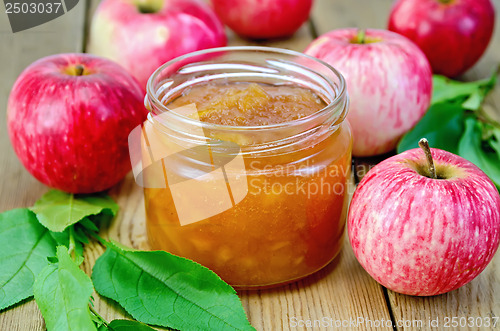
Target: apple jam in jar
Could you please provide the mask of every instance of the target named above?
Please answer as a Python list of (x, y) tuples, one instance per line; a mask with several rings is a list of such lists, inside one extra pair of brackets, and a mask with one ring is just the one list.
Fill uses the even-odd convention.
[(136, 179), (144, 188), (148, 238), (151, 247), (191, 259), (213, 270), (225, 281), (238, 288), (261, 288), (291, 282), (313, 273), (328, 264), (341, 249), (348, 203), (348, 183), (350, 179), (352, 139), (349, 125), (345, 120), (348, 101), (343, 77), (334, 69), (320, 60), (292, 51), (260, 47), (226, 47), (192, 53), (166, 63), (153, 74), (148, 83), (146, 101), (151, 114), (142, 129), (142, 171)]

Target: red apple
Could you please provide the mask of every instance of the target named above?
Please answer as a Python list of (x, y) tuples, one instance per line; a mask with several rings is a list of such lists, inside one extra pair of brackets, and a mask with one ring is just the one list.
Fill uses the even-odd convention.
[(139, 82), (145, 91), (147, 81), (154, 70), (166, 62), (178, 56), (191, 52), (208, 48), (225, 46), (227, 42), (223, 25), (212, 10), (206, 3), (196, 0), (103, 0), (96, 11), (91, 24), (89, 52), (112, 59), (126, 68)]
[(312, 7), (313, 0), (243, 0), (239, 1), (229, 0), (211, 0), (214, 8), (217, 14), (225, 24), (229, 26), (234, 32), (243, 37), (254, 39), (264, 39), (286, 37), (292, 35), (308, 19), (310, 11)]
[(454, 290), (469, 282), (479, 275), (491, 260), (498, 247), (500, 238), (500, 196), (494, 184), (480, 169), (467, 160), (443, 150), (431, 149), (437, 179), (432, 178), (425, 154), (421, 149), (413, 149), (387, 159), (376, 166), (363, 178), (353, 196), (348, 217), (348, 235), (356, 257), (365, 270), (378, 282), (389, 289), (404, 294), (426, 296), (441, 294)]
[(388, 25), (389, 30), (402, 34), (412, 40), (423, 50), (430, 62), (434, 73), (452, 77), (460, 75), (475, 64), (485, 51), (490, 41), (493, 32), (495, 17), (494, 8), (490, 0), (400, 0), (395, 2), (392, 8)]
[(145, 120), (147, 112), (143, 104), (143, 93), (138, 83), (119, 65), (109, 60), (86, 54), (60, 54), (43, 58), (28, 66), (17, 79), (10, 94), (7, 111), (9, 135), (16, 154), (29, 172), (40, 181), (49, 186), (72, 193), (90, 193), (108, 189), (122, 179), (131, 168), (128, 150), (128, 135), (130, 131)]
[(347, 117), (352, 125), (354, 139), (353, 156), (371, 156), (388, 152), (394, 149), (399, 139), (419, 121), (429, 107), (432, 90), (432, 75), (430, 66), (425, 56), (416, 45), (406, 38), (390, 31), (371, 29), (365, 31), (351, 28), (330, 31), (310, 43), (305, 53), (325, 61), (340, 71), (346, 80), (348, 93), (350, 97), (350, 109)]

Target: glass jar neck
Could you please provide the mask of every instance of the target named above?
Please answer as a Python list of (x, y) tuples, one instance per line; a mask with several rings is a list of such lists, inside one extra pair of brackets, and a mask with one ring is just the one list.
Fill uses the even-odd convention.
[[(347, 113), (348, 103), (344, 79), (335, 69), (317, 59), (296, 52), (264, 47), (229, 47), (196, 52), (167, 63), (158, 69), (149, 80), (145, 102), (150, 111), (149, 122), (161, 133), (180, 146), (185, 147), (196, 145), (208, 144), (215, 152), (220, 149), (224, 153), (228, 154), (228, 146), (238, 145), (241, 149), (240, 153), (247, 155), (267, 153), (280, 154), (293, 150), (304, 148), (322, 140), (334, 132), (343, 121)], [(168, 105), (189, 88), (211, 83), (221, 83), (225, 84), (237, 82), (258, 83), (274, 85), (284, 85), (307, 88), (315, 93), (326, 103), (326, 107), (308, 116), (295, 120), (276, 124), (257, 126), (234, 126), (209, 123), (187, 116), (193, 109), (173, 109)]]

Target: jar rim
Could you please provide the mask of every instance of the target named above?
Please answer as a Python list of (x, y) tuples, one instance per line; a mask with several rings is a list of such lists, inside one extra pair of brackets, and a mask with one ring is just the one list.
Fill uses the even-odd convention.
[[(325, 107), (307, 116), (289, 121), (264, 125), (257, 125), (245, 126), (221, 124), (206, 122), (201, 122), (204, 127), (208, 128), (239, 131), (270, 130), (284, 128), (305, 123), (312, 121), (338, 107), (338, 105), (344, 102), (346, 95), (346, 83), (342, 74), (332, 66), (325, 62), (319, 59), (303, 53), (291, 50), (279, 48), (262, 46), (227, 46), (207, 49), (193, 52), (175, 58), (167, 62), (155, 70), (148, 80), (146, 87), (146, 100), (157, 108), (167, 111), (170, 109), (158, 98), (158, 90), (155, 90), (154, 83), (157, 77), (167, 68), (190, 58), (193, 58), (214, 53), (229, 52), (261, 52), (278, 55), (294, 56), (307, 59), (315, 62), (334, 74), (338, 80), (338, 85), (323, 75), (319, 74), (329, 85), (329, 87), (336, 91), (334, 98), (328, 102)], [(200, 121), (172, 111), (169, 115), (188, 125), (200, 125)], [(342, 122), (346, 115), (346, 111), (341, 111), (333, 122), (337, 123)], [(310, 72), (314, 70), (309, 68)]]

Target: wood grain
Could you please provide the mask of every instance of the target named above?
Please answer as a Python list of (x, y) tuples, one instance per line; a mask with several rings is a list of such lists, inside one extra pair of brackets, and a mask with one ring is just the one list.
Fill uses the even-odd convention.
[[(275, 289), (252, 291), (240, 291), (239, 295), (252, 325), (258, 330), (308, 330), (312, 328), (295, 328), (293, 323), (301, 321), (314, 323), (314, 320), (320, 321), (324, 318), (328, 318), (327, 323), (333, 323), (328, 319), (339, 320), (354, 320), (360, 317), (371, 320), (390, 320), (390, 316), (381, 287), (363, 271), (356, 259), (346, 238), (343, 249), (337, 258), (328, 266), (319, 272), (298, 282)], [(145, 227), (144, 203), (142, 192), (129, 176), (110, 192), (122, 207), (115, 220), (103, 235), (135, 248), (148, 249)], [(92, 246), (90, 254), (86, 254), (85, 270), (89, 272), (94, 260), (103, 248)], [(99, 301), (99, 310), (105, 317), (110, 319), (120, 316), (107, 301), (103, 307)], [(351, 192), (355, 189), (351, 186)]]
[[(13, 34), (5, 14), (0, 15), (0, 44), (2, 48), (0, 55), (1, 76), (0, 83), (0, 105), (2, 112), (0, 119), (0, 149), (1, 153), (0, 164), (0, 172), (2, 176), (0, 187), (0, 211), (21, 207), (31, 206), (47, 189), (27, 173), (18, 160), (11, 147), (6, 128), (6, 112), (8, 96), (15, 80), (24, 68), (37, 59), (52, 54), (64, 52), (80, 52), (83, 42), (84, 10), (84, 0), (70, 12), (52, 21), (29, 30)], [(19, 330), (34, 331), (45, 330), (44, 322), (34, 301), (30, 301), (7, 311), (0, 313), (0, 330), (11, 331)]]
[[(299, 282), (276, 289), (257, 291), (239, 291), (240, 296), (253, 326), (258, 330), (311, 330), (312, 328), (293, 327), (298, 320), (316, 322), (315, 330), (320, 327), (319, 321), (323, 318), (344, 321), (361, 317), (372, 320), (390, 320), (390, 316), (381, 287), (367, 275), (357, 262), (346, 237), (343, 250), (334, 262), (319, 272)], [(314, 38), (313, 32), (309, 24), (305, 24), (295, 34), (292, 39), (287, 39), (272, 41), (254, 42), (242, 39), (228, 29), (229, 45), (256, 45), (286, 48), (302, 52)]]
[(228, 28), (226, 28), (226, 33), (228, 37), (228, 45), (233, 46), (262, 46), (283, 48), (302, 52), (313, 39), (313, 36), (309, 25), (306, 22), (291, 38), (287, 38), (269, 41), (258, 41), (260, 42), (245, 39), (238, 36)]
[[(344, 248), (335, 261), (321, 271), (299, 282), (275, 289), (255, 291), (241, 291), (239, 294), (250, 320), (257, 330), (303, 330), (334, 329), (325, 327), (293, 327), (293, 322), (320, 320), (324, 318), (342, 321), (361, 318), (372, 321), (391, 320), (391, 312), (395, 321), (420, 320), (425, 324), (401, 329), (429, 329), (425, 323), (437, 317), (443, 318), (457, 316), (500, 316), (500, 256), (496, 256), (493, 263), (474, 281), (461, 289), (445, 295), (429, 298), (416, 298), (388, 292), (374, 281), (361, 267), (355, 259), (347, 239)], [(92, 16), (85, 13), (86, 3), (82, 2), (69, 13), (51, 22), (24, 32), (12, 34), (5, 15), (0, 15), (0, 44), (5, 48), (0, 54), (1, 77), (0, 84), (0, 105), (5, 112), (8, 95), (15, 79), (28, 64), (43, 56), (60, 52), (81, 51), (85, 34), (85, 20)], [(312, 17), (312, 25), (319, 34), (335, 28), (350, 26), (384, 28), (392, 0), (316, 0)], [(116, 219), (102, 234), (131, 247), (148, 249), (145, 227), (144, 202), (142, 193), (130, 174), (110, 191), (121, 207)], [(11, 208), (30, 206), (46, 191), (46, 187), (40, 184), (27, 173), (14, 155), (6, 133), (5, 115), (0, 120), (3, 130), (0, 130), (0, 170), (4, 179), (0, 184), (0, 212)], [(43, 320), (32, 300), (0, 314), (0, 330), (45, 330)], [(315, 35), (307, 23), (290, 39), (257, 43), (239, 38), (228, 30), (230, 45), (264, 45), (303, 51)], [(476, 67), (465, 75), (462, 79), (473, 79), (487, 76), (495, 65), (500, 62), (499, 26), (487, 54)], [(127, 317), (126, 313), (115, 303), (95, 295), (95, 309), (108, 320)], [(103, 253), (103, 247), (95, 241), (85, 247), (86, 259), (82, 267), (89, 275), (95, 260)], [(499, 118), (500, 95), (498, 87), (489, 99), (488, 111)], [(90, 14), (96, 7), (98, 0), (87, 0)], [(365, 324), (347, 329), (374, 329)], [(500, 7), (500, 0), (495, 0), (496, 5)]]
[[(292, 318), (299, 320), (318, 320), (324, 317), (335, 319), (353, 319), (360, 315), (370, 319), (390, 318), (380, 287), (364, 273), (354, 257), (346, 240), (345, 248), (335, 262), (320, 272), (299, 282), (278, 289), (246, 292), (239, 293), (252, 324), (259, 330), (290, 330)], [(121, 209), (116, 219), (103, 235), (112, 238), (132, 247), (144, 249), (148, 249), (145, 227), (144, 202), (142, 192), (130, 175), (109, 192), (120, 205)], [(11, 181), (3, 181), (19, 186), (11, 187), (1, 186), (3, 197), (12, 199), (12, 203), (5, 203), (3, 199), (0, 207), (4, 210), (17, 206), (29, 206), (47, 189), (31, 178), (11, 153), (7, 159), (14, 167), (5, 166), (1, 168), (8, 177), (13, 175), (12, 167), (26, 183)], [(0, 330), (44, 330), (43, 321), (33, 301), (0, 314)], [(230, 45), (262, 45), (287, 48), (302, 51), (313, 38), (306, 23), (292, 38), (269, 42), (255, 43), (240, 38), (228, 31)], [(80, 19), (80, 24), (73, 24), (73, 33), (78, 36), (78, 40), (73, 40), (73, 48), (68, 50), (68, 41), (63, 41), (61, 45), (54, 45), (54, 41), (47, 42), (47, 49), (24, 59), (18, 70), (13, 70), (10, 77), (12, 81), (27, 64), (47, 53), (54, 53), (66, 51), (78, 51), (82, 41), (84, 26)], [(95, 309), (108, 320), (127, 317), (126, 313), (114, 302), (95, 296)], [(82, 267), (89, 275), (95, 260), (103, 253), (103, 247), (95, 241), (85, 248), (85, 261)], [(25, 47), (23, 43), (35, 43), (33, 39), (19, 38), (16, 47)], [(69, 16), (57, 30), (71, 25)], [(6, 101), (11, 84), (5, 88), (4, 97)], [(96, 0), (89, 5), (91, 11), (96, 8)], [(6, 138), (4, 149), (10, 148)], [(79, 15), (84, 16), (84, 12), (81, 8)]]
[[(393, 314), (395, 322), (403, 321), (411, 324), (397, 329), (419, 329), (445, 330), (444, 317), (487, 317), (500, 316), (500, 283), (499, 279), (500, 269), (500, 255), (497, 253), (491, 264), (484, 270), (482, 274), (469, 284), (455, 291), (441, 296), (422, 298), (403, 295), (388, 291), (389, 304)], [(319, 35), (333, 29), (348, 26), (367, 28), (385, 28), (392, 0), (380, 0), (376, 1), (366, 0), (317, 0), (312, 17)], [(489, 77), (494, 69), (500, 64), (500, 27), (497, 23), (494, 36), (486, 53), (480, 61), (459, 80), (474, 80)], [(485, 109), (492, 117), (500, 119), (500, 87), (497, 86), (488, 98)], [(357, 163), (363, 167), (358, 168), (362, 177), (364, 169), (382, 159), (376, 157), (368, 160), (358, 159)], [(440, 318), (438, 327), (431, 327), (428, 322)], [(494, 0), (495, 7), (500, 9), (500, 0)], [(468, 329), (478, 330), (477, 324)], [(422, 322), (422, 327), (417, 323)], [(480, 329), (491, 329), (484, 327)]]
[(385, 28), (388, 18), (391, 5), (394, 0), (316, 0), (312, 12), (312, 18), (318, 35), (322, 34), (334, 29), (349, 27), (366, 28)]
[[(472, 318), (483, 317), (500, 317), (500, 254), (497, 253), (493, 260), (481, 274), (469, 284), (457, 290), (437, 297), (421, 298), (406, 296), (389, 291), (390, 302), (396, 319), (407, 320), (421, 320), (427, 322), (439, 318), (439, 326), (430, 328), (434, 330), (446, 330), (444, 323), (444, 317)], [(480, 61), (460, 79), (465, 80), (475, 80), (489, 77), (500, 63), (500, 27), (497, 23), (493, 38), (487, 51)], [(491, 117), (500, 121), (500, 86), (497, 85), (494, 91), (488, 96), (484, 109)], [(477, 327), (477, 323), (471, 325), (473, 326), (459, 329), (478, 330), (491, 330), (491, 327)], [(496, 8), (500, 8), (500, 0), (493, 0)], [(500, 328), (500, 319), (497, 324), (497, 328)]]
[[(309, 328), (293, 328), (293, 321), (320, 321), (323, 317), (338, 320), (349, 320), (361, 317), (372, 320), (390, 319), (390, 315), (383, 295), (382, 288), (365, 273), (355, 259), (349, 244), (346, 239), (344, 249), (336, 260), (325, 269), (299, 282), (276, 289), (255, 291), (240, 291), (239, 294), (252, 325), (258, 330), (282, 330), (311, 329)], [(130, 174), (122, 183), (113, 189), (111, 193), (121, 206), (126, 206), (119, 214), (105, 235), (113, 239), (135, 248), (148, 249), (145, 226), (144, 202), (142, 192), (134, 183)], [(228, 31), (230, 45), (259, 45), (301, 50), (312, 40), (308, 25), (304, 25), (295, 35), (292, 39), (267, 42), (251, 42), (240, 38)], [(107, 319), (117, 316), (114, 310), (107, 305), (103, 314)], [(92, 257), (89, 261), (89, 268), (92, 263)]]

